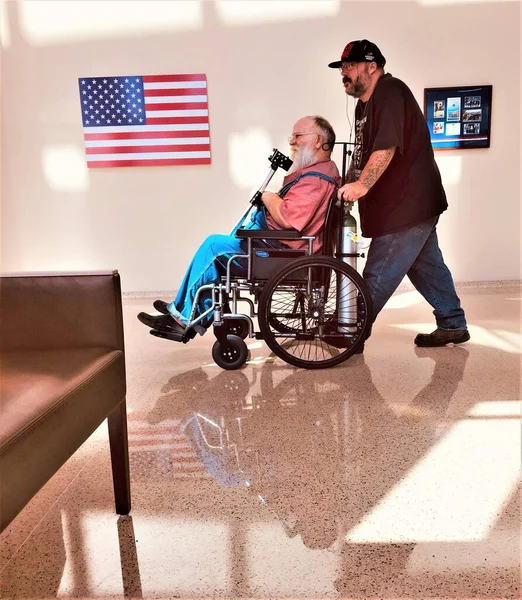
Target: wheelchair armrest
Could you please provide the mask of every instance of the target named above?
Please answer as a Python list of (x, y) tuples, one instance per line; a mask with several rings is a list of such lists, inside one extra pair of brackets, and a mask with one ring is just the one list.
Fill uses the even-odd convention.
[(298, 239), (302, 237), (300, 232), (295, 230), (252, 230), (239, 228), (236, 233), (236, 237), (241, 238), (271, 239), (287, 240)]

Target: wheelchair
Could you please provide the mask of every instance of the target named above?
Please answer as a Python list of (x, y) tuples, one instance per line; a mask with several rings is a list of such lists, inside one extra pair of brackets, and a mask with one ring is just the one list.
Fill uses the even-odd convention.
[[(342, 204), (337, 201), (337, 189), (329, 198), (323, 234), (323, 247), (320, 254), (312, 254), (313, 236), (303, 236), (297, 231), (253, 230), (240, 227), (251, 210), (260, 204), (261, 195), (278, 168), (289, 170), (292, 160), (275, 149), (269, 158), (270, 170), (262, 185), (254, 195), (247, 210), (232, 231), (238, 237), (247, 241), (247, 253), (232, 256), (228, 261), (225, 275), (218, 283), (201, 286), (196, 293), (186, 333), (181, 341), (186, 342), (201, 329), (201, 322), (213, 315), (213, 329), (216, 339), (212, 349), (212, 357), (217, 365), (226, 370), (239, 369), (249, 358), (249, 352), (245, 339), (250, 338), (264, 340), (275, 355), (291, 365), (306, 369), (320, 369), (336, 366), (351, 357), (363, 343), (371, 327), (371, 300), (368, 288), (360, 274), (342, 259), (361, 255), (342, 253)], [(255, 240), (303, 240), (308, 245), (306, 249), (256, 247)], [(196, 309), (202, 294), (211, 292), (212, 307), (196, 317)], [(246, 261), (246, 275), (235, 277), (233, 265), (239, 260)], [(241, 301), (249, 306), (248, 314), (241, 313), (238, 306)], [(259, 331), (255, 331), (254, 317), (258, 320)], [(159, 332), (153, 332), (160, 337), (170, 337)]]

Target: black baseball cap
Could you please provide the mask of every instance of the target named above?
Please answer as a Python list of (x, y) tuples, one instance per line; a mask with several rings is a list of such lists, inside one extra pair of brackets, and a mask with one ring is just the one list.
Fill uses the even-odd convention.
[(340, 68), (343, 62), (376, 62), (380, 67), (384, 67), (386, 60), (377, 46), (373, 43), (365, 39), (361, 40), (358, 40), (348, 43), (344, 49), (340, 60), (329, 63), (329, 68)]

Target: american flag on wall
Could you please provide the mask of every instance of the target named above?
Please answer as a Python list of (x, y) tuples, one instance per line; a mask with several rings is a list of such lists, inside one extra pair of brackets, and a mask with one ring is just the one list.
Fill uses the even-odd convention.
[(175, 75), (158, 75), (79, 78), (79, 85), (85, 148), (88, 168), (112, 167), (211, 164), (208, 105), (206, 74), (179, 74)]

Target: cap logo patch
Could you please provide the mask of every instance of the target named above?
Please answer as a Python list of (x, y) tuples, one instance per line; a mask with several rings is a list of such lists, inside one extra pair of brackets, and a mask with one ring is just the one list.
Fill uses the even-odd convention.
[(343, 54), (342, 53), (342, 58), (344, 58), (348, 57), (352, 48), (354, 44), (353, 43), (349, 43), (345, 48)]

